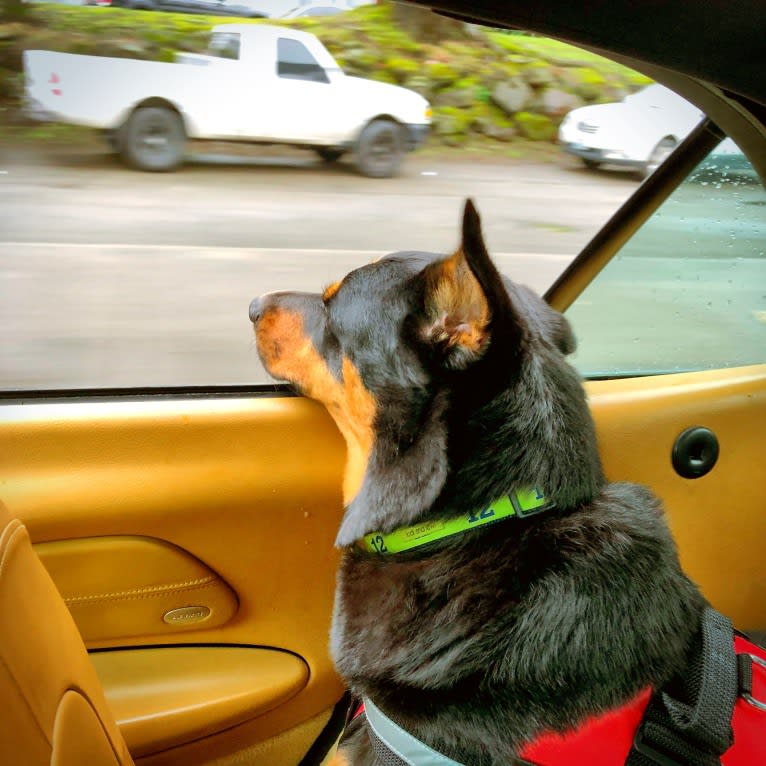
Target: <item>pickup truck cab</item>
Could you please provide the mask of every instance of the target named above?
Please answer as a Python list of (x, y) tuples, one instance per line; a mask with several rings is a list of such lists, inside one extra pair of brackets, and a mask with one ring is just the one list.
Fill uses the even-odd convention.
[(24, 58), (28, 110), (33, 117), (104, 129), (111, 143), (129, 165), (146, 171), (170, 171), (182, 163), (187, 139), (294, 145), (313, 149), (327, 162), (353, 150), (358, 169), (371, 178), (394, 176), (406, 151), (416, 148), (426, 136), (431, 114), (428, 102), (416, 92), (400, 87), (345, 75), (323, 44), (312, 34), (284, 27), (255, 24), (229, 24), (213, 27), (207, 54), (180, 53), (173, 64), (42, 51), (25, 51)]

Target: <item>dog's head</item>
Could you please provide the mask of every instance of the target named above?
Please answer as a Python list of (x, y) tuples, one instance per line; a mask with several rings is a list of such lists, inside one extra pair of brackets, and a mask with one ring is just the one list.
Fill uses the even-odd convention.
[[(291, 383), (302, 393), (326, 406), (346, 440), (348, 452), (343, 489), (346, 511), (337, 542), (344, 546), (374, 529), (386, 530), (417, 521), (453, 485), (449, 496), (476, 506), (492, 498), (497, 484), (501, 493), (518, 486), (543, 486), (555, 500), (577, 501), (591, 496), (601, 476), (595, 449), (582, 446), (593, 442), (592, 426), (576, 375), (563, 357), (574, 349), (574, 339), (566, 319), (529, 290), (502, 277), (491, 260), (483, 241), (478, 213), (469, 199), (463, 215), (461, 247), (449, 257), (419, 252), (398, 252), (353, 271), (321, 293), (276, 292), (257, 297), (249, 306), (258, 352), (269, 374)], [(478, 460), (483, 461), (484, 471), (469, 468)], [(558, 460), (561, 449), (573, 453)]]

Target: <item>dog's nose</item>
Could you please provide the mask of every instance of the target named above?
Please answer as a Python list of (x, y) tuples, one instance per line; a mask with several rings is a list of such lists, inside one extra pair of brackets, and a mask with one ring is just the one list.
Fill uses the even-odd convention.
[(263, 302), (262, 297), (255, 297), (251, 302), (249, 306), (249, 317), (252, 323), (256, 323), (260, 318), (262, 314), (263, 310)]

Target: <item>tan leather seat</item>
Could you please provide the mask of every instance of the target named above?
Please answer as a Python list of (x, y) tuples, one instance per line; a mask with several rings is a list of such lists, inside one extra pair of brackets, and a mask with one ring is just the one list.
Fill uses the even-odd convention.
[(0, 764), (11, 766), (111, 766), (133, 764), (126, 745), (108, 708), (100, 684), (75, 624), (47, 572), (34, 552), (25, 526), (0, 502)]

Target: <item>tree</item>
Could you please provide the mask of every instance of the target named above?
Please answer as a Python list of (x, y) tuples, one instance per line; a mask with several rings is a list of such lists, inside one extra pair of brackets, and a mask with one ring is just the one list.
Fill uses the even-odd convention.
[(18, 22), (27, 21), (31, 17), (30, 6), (22, 0), (4, 0), (0, 6), (0, 22)]

